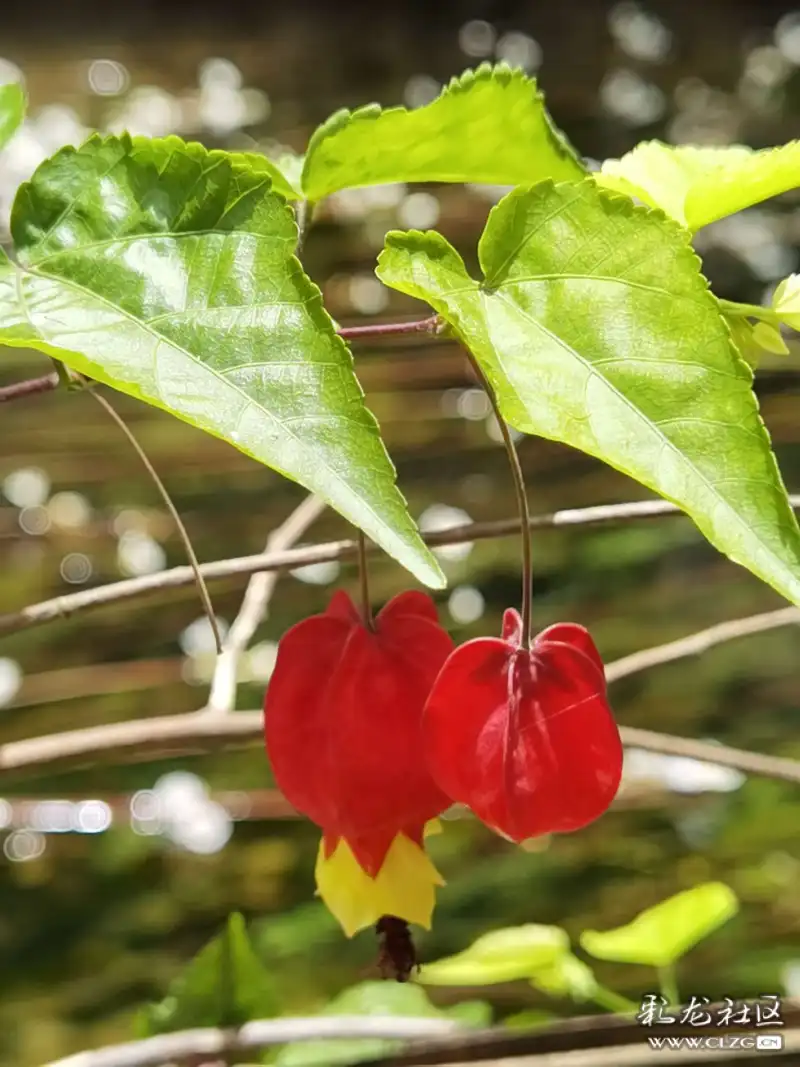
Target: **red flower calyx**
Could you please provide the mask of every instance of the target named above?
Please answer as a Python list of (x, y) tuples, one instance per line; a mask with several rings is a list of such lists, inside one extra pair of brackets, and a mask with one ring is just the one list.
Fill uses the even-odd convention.
[(452, 640), (439, 623), (434, 603), (424, 592), (408, 591), (393, 598), (376, 617), (373, 630), (365, 625), (348, 594), (338, 591), (326, 611), (296, 624), (282, 638), (265, 699), (265, 739), (276, 782), (290, 803), (324, 830), (324, 856), (329, 859), (344, 840), (363, 871), (376, 878), (398, 833), (421, 846), (424, 827), (451, 803), (433, 781), (422, 756), (421, 720), (423, 708), (435, 678), (453, 648)]
[(433, 776), (440, 788), (456, 802), (467, 804), (482, 821), (516, 843), (545, 833), (574, 831), (597, 819), (610, 806), (619, 786), (622, 768), (622, 743), (607, 700), (603, 663), (588, 631), (574, 623), (558, 623), (543, 631), (526, 648), (519, 614), (511, 608), (504, 614), (502, 638), (477, 638), (458, 647), (446, 661), (429, 695), (423, 719), (423, 746)]

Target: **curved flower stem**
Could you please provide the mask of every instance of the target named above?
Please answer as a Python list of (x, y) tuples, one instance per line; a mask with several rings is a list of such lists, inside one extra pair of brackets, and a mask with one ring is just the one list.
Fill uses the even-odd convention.
[(366, 541), (364, 533), (359, 528), (357, 539), (358, 561), (362, 620), (367, 629), (374, 631), (375, 627), (371, 606), (368, 572)]
[(148, 457), (127, 424), (105, 397), (90, 387), (88, 391), (114, 421), (124, 434), (142, 462), (156, 487), (176, 526), (190, 562), (198, 592), (212, 631), (218, 656), (222, 654), (222, 641), (211, 599), (187, 530), (165, 486)]
[(530, 515), (523, 473), (518, 453), (509, 428), (501, 413), (497, 399), (493, 389), (477, 361), (469, 350), (465, 349), (467, 357), (477, 377), (487, 394), (501, 433), (508, 458), (515, 490), (522, 531), (522, 598), (521, 603), (522, 639), (524, 647), (529, 647), (531, 639), (532, 590), (532, 564), (530, 522)]

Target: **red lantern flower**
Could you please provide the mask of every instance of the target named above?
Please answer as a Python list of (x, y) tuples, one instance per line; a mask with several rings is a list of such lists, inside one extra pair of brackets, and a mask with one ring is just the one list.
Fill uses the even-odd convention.
[(622, 771), (622, 746), (607, 700), (603, 664), (591, 637), (583, 627), (571, 623), (555, 624), (538, 635), (529, 649), (523, 644), (521, 616), (513, 608), (505, 612), (502, 638), (477, 638), (457, 648), (446, 662), (428, 698), (423, 719), (424, 749), (435, 781), (455, 801), (468, 805), (482, 821), (516, 843), (541, 834), (573, 831), (593, 821), (608, 808), (617, 791)]
[(290, 803), (324, 830), (317, 872), (319, 890), (349, 934), (389, 913), (427, 926), (433, 904), (433, 885), (442, 882), (422, 849), (424, 827), (451, 803), (433, 781), (422, 756), (421, 716), (430, 688), (453, 646), (450, 636), (439, 625), (435, 605), (428, 595), (413, 590), (394, 597), (376, 617), (373, 630), (366, 626), (348, 595), (337, 591), (326, 612), (298, 623), (283, 636), (265, 700), (265, 740), (277, 784)]

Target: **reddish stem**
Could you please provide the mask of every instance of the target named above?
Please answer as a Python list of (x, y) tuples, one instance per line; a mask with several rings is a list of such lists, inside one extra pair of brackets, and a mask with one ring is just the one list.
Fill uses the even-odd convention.
[(346, 327), (340, 327), (337, 331), (338, 335), (345, 339), (364, 337), (374, 337), (398, 335), (413, 333), (427, 333), (432, 334), (436, 331), (438, 323), (438, 316), (434, 315), (425, 319), (399, 323), (380, 323)]
[(51, 374), (38, 378), (24, 381), (0, 388), (0, 403), (39, 393), (55, 390), (60, 382), (57, 374)]

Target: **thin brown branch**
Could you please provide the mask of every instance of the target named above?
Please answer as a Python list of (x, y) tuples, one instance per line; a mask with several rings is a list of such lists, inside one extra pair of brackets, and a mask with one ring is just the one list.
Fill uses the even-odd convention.
[[(223, 643), (223, 647), (216, 664), (206, 710), (210, 714), (225, 714), (234, 709), (237, 684), (237, 674), (239, 661), (260, 622), (264, 619), (279, 576), (279, 571), (255, 573), (250, 579), (239, 611)], [(318, 496), (308, 496), (268, 538), (265, 549), (267, 553), (289, 550), (303, 535), (327, 506)]]
[(742, 637), (752, 635), (788, 625), (800, 623), (800, 608), (787, 607), (773, 611), (724, 622), (671, 642), (639, 651), (609, 664), (606, 669), (606, 677), (609, 682), (638, 673), (664, 663), (701, 654), (716, 645)]
[(6, 402), (54, 390), (59, 386), (59, 379), (57, 374), (53, 373), (45, 376), (16, 383), (0, 388), (0, 403)]
[[(0, 633), (16, 631), (69, 617), (75, 613), (192, 584), (196, 578), (190, 567), (182, 566), (157, 573), (60, 596), (0, 616)], [(269, 552), (200, 564), (199, 571), (207, 582), (264, 572), (291, 570), (306, 565), (354, 557), (357, 549), (356, 541), (349, 539), (279, 552)], [(648, 501), (567, 509), (532, 517), (530, 529), (604, 525), (647, 520), (665, 516), (682, 516), (682, 511), (664, 500)], [(519, 518), (461, 525), (425, 535), (424, 541), (431, 547), (518, 535), (521, 529)], [(800, 495), (790, 498), (793, 507), (800, 510)], [(367, 550), (374, 551), (376, 546), (370, 545)]]
[[(223, 717), (210, 715), (203, 708), (198, 712), (97, 726), (13, 742), (0, 746), (0, 772), (32, 773), (47, 768), (105, 763), (134, 762), (233, 749), (263, 742), (263, 720), (261, 711), (237, 712)], [(800, 761), (750, 752), (706, 741), (623, 727), (621, 733), (624, 745), (728, 766), (749, 773), (800, 784)], [(664, 646), (659, 646), (610, 663), (606, 675), (612, 682), (654, 666), (683, 659), (720, 643), (800, 621), (799, 609), (780, 609), (772, 613), (729, 621)]]
[(338, 328), (337, 333), (343, 338), (348, 340), (353, 339), (394, 336), (412, 333), (435, 334), (439, 326), (439, 320), (437, 314), (421, 320), (414, 320), (397, 323), (376, 323)]
[(203, 608), (208, 620), (214, 637), (217, 653), (222, 651), (221, 638), (214, 610), (189, 534), (169, 493), (146, 453), (125, 421), (107, 399), (100, 393), (90, 388), (89, 393), (113, 420), (125, 436), (144, 466), (157, 489), (177, 529), (190, 562), (190, 566)]
[(460, 1024), (446, 1019), (387, 1016), (315, 1016), (306, 1018), (283, 1018), (252, 1021), (237, 1030), (200, 1029), (177, 1032), (80, 1053), (49, 1063), (45, 1067), (157, 1067), (200, 1057), (216, 1057), (231, 1052), (240, 1052), (300, 1041), (320, 1039), (375, 1038), (402, 1040), (426, 1038), (457, 1032)]

